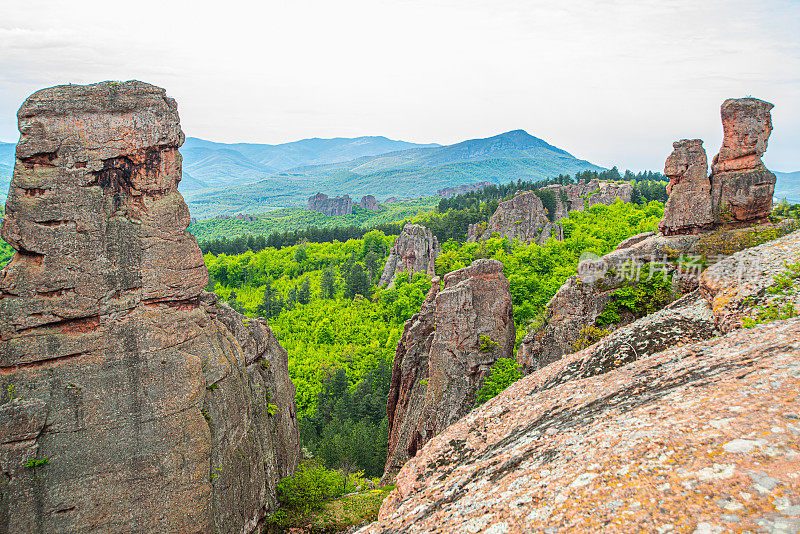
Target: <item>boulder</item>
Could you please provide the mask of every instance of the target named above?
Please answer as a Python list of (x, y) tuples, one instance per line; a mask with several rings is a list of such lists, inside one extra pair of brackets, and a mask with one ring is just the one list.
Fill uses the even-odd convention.
[(515, 331), (509, 283), (502, 271), (502, 262), (484, 259), (475, 261), (471, 266), (449, 273), (441, 281), (436, 277), (421, 311), (406, 323), (404, 333), (396, 351), (387, 411), (389, 422), (389, 448), (384, 481), (390, 480), (394, 473), (428, 441), (467, 413), (475, 406), (477, 394), (497, 359), (512, 357), (515, 338)]
[(669, 197), (665, 206), (664, 215), (659, 224), (659, 230), (665, 235), (698, 233), (713, 228), (714, 222), (711, 193), (711, 183), (708, 176), (708, 163), (701, 139), (675, 141), (673, 145), (674, 150), (667, 160), (665, 166), (665, 174), (669, 179), (667, 190)]
[(340, 216), (352, 214), (353, 203), (349, 195), (339, 196), (331, 198), (321, 192), (309, 197), (305, 211), (316, 211), (322, 213), (327, 216)]
[(365, 195), (361, 200), (359, 205), (363, 209), (371, 211), (378, 211), (380, 208), (374, 196), (370, 195)]
[(252, 532), (277, 503), (275, 487), (279, 477), (293, 472), (299, 452), (298, 428), (285, 353), (263, 322), (244, 326), (245, 319), (215, 304), (216, 297), (203, 291), (209, 279), (201, 251), (187, 229), (190, 214), (177, 188), (181, 175), (180, 146), (184, 140), (175, 103), (161, 88), (135, 81), (52, 87), (27, 98), (18, 114), (21, 135), (1, 234), (17, 252), (0, 274), (0, 456), (0, 532)]
[(395, 275), (400, 272), (421, 273), (434, 277), (435, 271), (435, 261), (440, 251), (438, 240), (428, 228), (417, 224), (407, 223), (393, 245), (383, 271), (378, 285), (393, 287)]

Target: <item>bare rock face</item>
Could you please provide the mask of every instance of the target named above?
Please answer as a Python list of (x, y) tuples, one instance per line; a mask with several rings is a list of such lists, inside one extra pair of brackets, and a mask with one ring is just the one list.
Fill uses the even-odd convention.
[(711, 183), (708, 176), (708, 163), (701, 139), (675, 141), (673, 144), (674, 150), (667, 160), (665, 166), (665, 174), (669, 179), (667, 190), (669, 197), (664, 210), (664, 216), (659, 224), (659, 230), (665, 235), (698, 233), (713, 228), (714, 220), (711, 193)]
[(764, 221), (770, 213), (776, 178), (764, 165), (761, 159), (767, 148), (767, 142), (772, 130), (770, 110), (775, 106), (767, 102), (752, 98), (726, 100), (722, 105), (721, 111), (724, 133), (723, 143), (718, 155), (714, 158), (711, 177), (712, 193), (716, 218), (721, 224), (729, 226), (740, 226)]
[[(587, 184), (582, 181), (578, 184), (564, 185), (554, 184), (543, 188), (538, 192), (529, 191), (517, 194), (514, 198), (501, 203), (486, 225), (470, 225), (468, 232), (468, 241), (474, 242), (491, 238), (494, 234), (512, 239), (542, 244), (552, 237), (558, 240), (563, 240), (563, 228), (557, 221), (568, 216), (570, 211), (581, 211), (595, 204), (610, 205), (619, 198), (624, 202), (630, 202), (633, 189), (631, 183), (602, 182), (598, 180), (592, 180)], [(551, 195), (553, 204), (550, 210), (546, 209), (542, 199), (547, 194)]]
[(389, 449), (384, 480), (389, 480), (397, 470), (429, 440), (470, 411), (474, 406), (478, 392), (497, 359), (512, 357), (515, 338), (515, 330), (509, 284), (502, 271), (503, 265), (495, 260), (476, 260), (471, 266), (448, 274), (441, 281), (436, 277), (421, 311), (406, 323), (404, 334), (398, 346), (395, 358), (387, 411), (389, 419)]
[[(377, 522), (364, 528), (361, 533), (450, 531), (513, 532), (554, 530), (584, 532), (678, 531), (685, 532), (759, 531), (790, 532), (800, 528), (800, 510), (788, 496), (800, 494), (800, 482), (790, 474), (800, 468), (797, 449), (800, 373), (800, 318), (774, 322), (748, 330), (736, 330), (719, 337), (731, 315), (723, 311), (730, 297), (739, 313), (750, 313), (754, 304), (765, 302), (779, 262), (800, 260), (800, 231), (734, 255), (707, 271), (700, 288), (662, 310), (619, 329), (596, 344), (529, 375), (434, 437), (396, 476), (397, 488), (384, 502)], [(730, 275), (743, 263), (757, 261), (766, 268), (754, 271), (748, 281)]]
[(17, 251), (0, 275), (0, 411), (0, 532), (252, 532), (268, 510), (276, 507), (275, 485), (280, 475), (293, 472), (299, 451), (297, 422), (285, 354), (265, 325), (258, 323), (245, 327), (241, 318), (215, 305), (215, 296), (204, 292), (208, 277), (199, 247), (187, 230), (190, 214), (176, 187), (182, 175), (179, 147), (184, 140), (175, 102), (158, 87), (137, 81), (48, 88), (29, 97), (18, 112), (20, 136), (2, 235)]
[(392, 247), (379, 282), (379, 286), (388, 285), (393, 287), (395, 275), (401, 272), (424, 273), (434, 277), (435, 271), (435, 261), (440, 251), (438, 240), (429, 229), (420, 225), (408, 223), (404, 227), (401, 233), (395, 241)]
[(377, 201), (373, 195), (365, 195), (361, 200), (359, 204), (361, 208), (366, 210), (373, 211), (378, 211), (380, 208)]
[(348, 215), (352, 213), (353, 203), (351, 198), (347, 195), (331, 198), (320, 192), (309, 198), (307, 205), (305, 208), (306, 211), (316, 211), (328, 216), (337, 216)]

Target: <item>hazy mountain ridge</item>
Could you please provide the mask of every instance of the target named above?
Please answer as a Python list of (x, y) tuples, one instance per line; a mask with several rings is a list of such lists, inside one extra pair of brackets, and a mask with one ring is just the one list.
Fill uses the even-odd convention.
[(391, 197), (417, 197), (434, 195), (438, 189), (481, 181), (501, 183), (519, 179), (539, 179), (586, 170), (603, 170), (599, 166), (576, 158), (569, 153), (521, 130), (515, 130), (487, 138), (469, 140), (446, 146), (418, 147), (321, 165), (308, 165), (285, 170), (256, 182), (187, 193), (187, 201), (194, 215), (204, 217), (221, 213), (266, 211), (270, 208), (303, 204), (307, 197), (320, 190), (333, 195), (348, 194), (355, 198), (369, 193), (381, 200)]

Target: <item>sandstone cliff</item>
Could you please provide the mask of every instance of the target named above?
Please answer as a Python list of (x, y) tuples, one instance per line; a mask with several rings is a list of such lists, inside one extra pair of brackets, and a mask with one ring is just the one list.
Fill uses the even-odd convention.
[(800, 318), (772, 322), (749, 330), (735, 329), (743, 317), (757, 313), (757, 306), (768, 305), (785, 263), (800, 262), (800, 231), (736, 254), (712, 266), (700, 277), (699, 289), (663, 310), (619, 329), (599, 343), (529, 375), (433, 438), (396, 476), (397, 488), (382, 505), (378, 522), (363, 529), (362, 533), (419, 532), (640, 532), (794, 532), (800, 529), (800, 482), (794, 474), (799, 468), (800, 404), (796, 393), (800, 383)]
[(714, 217), (711, 194), (711, 184), (708, 174), (708, 166), (706, 153), (702, 146), (702, 139), (676, 141), (673, 145), (674, 150), (667, 160), (665, 166), (665, 175), (670, 179), (666, 190), (669, 197), (665, 206), (664, 215), (659, 224), (659, 230), (666, 235), (696, 233), (713, 228), (715, 218)]
[(1, 532), (251, 532), (275, 502), (275, 482), (293, 471), (300, 453), (293, 387), (288, 377), (286, 355), (265, 323), (246, 320), (203, 291), (209, 279), (199, 247), (187, 230), (190, 214), (177, 188), (181, 175), (180, 146), (184, 140), (175, 103), (161, 88), (134, 81), (48, 88), (29, 97), (18, 112), (20, 136), (2, 235), (17, 251), (0, 275), (0, 520)]
[(435, 272), (435, 261), (440, 251), (438, 240), (429, 229), (423, 226), (409, 223), (404, 226), (401, 233), (395, 241), (393, 245), (378, 284), (380, 286), (386, 285), (393, 286), (395, 275), (400, 272), (423, 273), (433, 276)]
[[(629, 182), (602, 182), (598, 180), (591, 180), (588, 184), (583, 181), (577, 184), (565, 185), (553, 184), (535, 192), (530, 191), (517, 194), (514, 198), (501, 203), (486, 225), (470, 225), (468, 232), (468, 241), (474, 242), (491, 238), (495, 234), (512, 239), (543, 244), (551, 236), (559, 240), (563, 240), (563, 230), (558, 221), (568, 216), (570, 211), (581, 211), (595, 204), (611, 205), (617, 199), (630, 203), (633, 189)], [(548, 198), (549, 207), (544, 205), (543, 200)]]
[(466, 414), (475, 406), (476, 395), (497, 359), (512, 357), (515, 338), (515, 330), (509, 284), (502, 271), (503, 265), (495, 260), (476, 260), (471, 266), (448, 274), (441, 280), (435, 277), (421, 311), (406, 323), (403, 336), (397, 347), (387, 408), (389, 423), (389, 448), (384, 480), (389, 480), (406, 461), (417, 453), (427, 441)]
[(337, 216), (348, 215), (352, 213), (353, 203), (349, 195), (339, 196), (331, 198), (321, 192), (309, 197), (305, 211), (316, 211), (328, 216)]

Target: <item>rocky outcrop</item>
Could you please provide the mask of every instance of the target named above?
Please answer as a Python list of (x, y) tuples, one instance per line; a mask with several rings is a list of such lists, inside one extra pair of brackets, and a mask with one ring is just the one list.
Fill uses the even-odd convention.
[[(791, 474), (800, 467), (796, 452), (800, 404), (796, 392), (800, 384), (800, 318), (778, 321), (747, 330), (734, 330), (719, 338), (729, 315), (720, 311), (725, 295), (741, 295), (739, 312), (749, 313), (768, 297), (780, 260), (800, 261), (800, 231), (738, 254), (719, 262), (702, 276), (699, 289), (665, 309), (619, 329), (599, 343), (567, 357), (524, 378), (432, 439), (396, 476), (397, 488), (382, 505), (378, 522), (361, 530), (365, 533), (452, 531), (483, 532), (560, 531), (601, 532), (701, 532), (750, 531), (791, 532), (800, 529), (800, 507), (795, 500), (800, 490), (800, 482)], [(737, 267), (757, 260), (767, 268), (751, 272), (750, 281), (735, 275)], [(712, 294), (722, 279), (725, 289)]]
[(423, 273), (433, 277), (435, 273), (435, 261), (440, 251), (438, 240), (429, 229), (420, 225), (408, 223), (404, 227), (401, 233), (393, 244), (378, 285), (393, 287), (395, 275), (400, 272)]
[(669, 197), (659, 229), (665, 235), (698, 233), (718, 227), (735, 228), (766, 223), (772, 207), (772, 200), (776, 178), (764, 165), (761, 159), (766, 150), (772, 128), (770, 111), (774, 105), (754, 98), (726, 99), (721, 108), (724, 137), (720, 152), (713, 160), (711, 176), (707, 176), (707, 158), (701, 140), (681, 140), (673, 144), (674, 150), (665, 163), (665, 174), (671, 179), (667, 190)]
[(701, 139), (675, 141), (673, 145), (674, 150), (667, 160), (665, 166), (665, 174), (669, 179), (667, 190), (669, 197), (664, 210), (664, 216), (659, 224), (659, 230), (665, 235), (698, 233), (713, 228), (714, 218), (711, 194), (711, 184), (708, 174), (708, 163)]
[(327, 216), (337, 216), (348, 215), (352, 213), (353, 203), (349, 195), (339, 196), (331, 198), (320, 192), (308, 198), (307, 206), (305, 208), (306, 211), (316, 211), (322, 213)]
[(389, 424), (389, 448), (384, 481), (391, 479), (394, 473), (429, 440), (470, 411), (475, 405), (477, 394), (497, 359), (513, 356), (515, 332), (509, 283), (502, 271), (503, 265), (495, 260), (476, 260), (471, 266), (449, 273), (441, 281), (434, 277), (431, 289), (420, 312), (406, 323), (404, 333), (396, 352), (387, 409)]
[(713, 201), (717, 222), (727, 226), (739, 226), (756, 222), (764, 222), (771, 211), (776, 178), (764, 165), (761, 159), (767, 148), (767, 142), (772, 130), (770, 110), (775, 106), (767, 102), (753, 98), (728, 99), (721, 105), (721, 114), (724, 132), (723, 143), (719, 153), (713, 160), (711, 180)]
[(446, 187), (437, 191), (437, 196), (445, 198), (450, 198), (468, 193), (482, 190), (486, 187), (492, 185), (490, 182), (484, 181), (453, 187)]
[(630, 203), (633, 189), (629, 182), (602, 182), (598, 180), (591, 180), (588, 184), (582, 181), (577, 184), (563, 185), (555, 184), (547, 186), (537, 191), (530, 191), (519, 193), (515, 197), (500, 204), (494, 214), (486, 224), (473, 224), (468, 227), (468, 242), (490, 239), (493, 235), (542, 244), (552, 237), (558, 240), (563, 240), (563, 227), (557, 222), (568, 216), (570, 211), (581, 211), (597, 204), (609, 205), (618, 199)]
[(1, 234), (17, 252), (0, 274), (0, 388), (0, 532), (251, 532), (276, 504), (275, 485), (279, 477), (293, 472), (299, 452), (298, 430), (285, 353), (264, 323), (246, 320), (203, 291), (209, 279), (199, 247), (187, 230), (190, 212), (176, 188), (181, 177), (180, 146), (184, 140), (175, 103), (161, 88), (135, 81), (53, 87), (28, 97), (18, 114), (21, 136)]
[(359, 204), (361, 208), (366, 210), (373, 211), (378, 211), (380, 208), (377, 201), (373, 195), (365, 195), (361, 200)]

